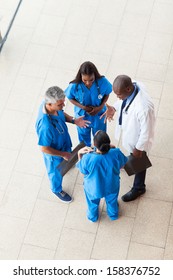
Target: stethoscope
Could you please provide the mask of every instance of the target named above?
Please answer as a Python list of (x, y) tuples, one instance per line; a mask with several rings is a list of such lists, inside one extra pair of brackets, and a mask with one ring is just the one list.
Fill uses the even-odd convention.
[[(99, 87), (97, 79), (96, 81), (95, 79), (98, 94), (98, 99), (100, 99), (100, 101), (103, 97), (103, 96), (100, 91), (100, 87)], [(80, 89), (82, 90), (82, 98), (84, 95), (84, 90), (82, 84), (81, 83), (79, 84), (77, 84), (77, 88), (76, 88), (78, 92), (78, 86), (80, 85)], [(82, 104), (83, 102), (83, 97), (82, 99)]]
[(130, 106), (134, 100), (137, 95), (139, 90), (136, 84), (137, 83), (133, 83), (135, 87), (135, 90), (133, 98), (131, 100), (125, 109), (124, 108), (124, 113), (128, 114), (128, 110)]
[(63, 134), (64, 133), (64, 129), (58, 120), (54, 119), (54, 121), (59, 125), (59, 129), (58, 127), (53, 121), (53, 120), (50, 114), (49, 115), (45, 106), (45, 110), (50, 121), (53, 127), (57, 130), (59, 134)]

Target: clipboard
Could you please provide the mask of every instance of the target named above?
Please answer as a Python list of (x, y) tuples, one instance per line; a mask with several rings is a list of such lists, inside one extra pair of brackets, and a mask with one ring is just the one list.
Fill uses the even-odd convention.
[(86, 146), (84, 142), (82, 142), (78, 144), (73, 150), (71, 154), (72, 155), (70, 159), (68, 161), (64, 160), (57, 166), (57, 168), (62, 176), (63, 176), (77, 163), (78, 159), (78, 151), (82, 148)]
[(129, 176), (136, 174), (143, 171), (148, 168), (152, 166), (152, 165), (145, 151), (142, 152), (142, 156), (143, 157), (139, 158), (134, 157), (131, 153), (128, 157), (128, 160), (124, 167), (125, 170)]

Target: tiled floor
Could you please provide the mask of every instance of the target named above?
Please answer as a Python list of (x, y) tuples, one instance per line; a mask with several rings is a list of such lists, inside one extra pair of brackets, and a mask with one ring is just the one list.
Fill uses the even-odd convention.
[[(173, 77), (173, 0), (64, 0), (26, 0), (22, 3), (14, 24), (9, 36), (0, 55), (0, 259), (98, 259), (147, 259), (173, 259), (173, 147), (172, 143), (173, 135)], [(92, 225), (86, 218), (86, 208), (82, 185), (83, 178), (74, 167), (64, 178), (64, 189), (74, 196), (74, 201), (69, 205), (64, 205), (51, 193), (41, 153), (37, 145), (37, 139), (34, 128), (38, 107), (45, 91), (50, 86), (57, 85), (65, 89), (69, 81), (73, 79), (81, 62), (89, 60), (95, 63), (102, 75), (103, 74), (112, 82), (116, 75), (124, 73), (145, 83), (155, 103), (157, 116), (156, 133), (155, 141), (150, 156), (153, 166), (148, 172), (147, 181), (147, 193), (135, 202), (125, 203), (119, 197), (120, 211), (120, 218), (116, 221), (110, 221), (106, 215), (104, 202), (100, 203), (100, 221)], [(1, 20), (1, 31), (2, 35), (17, 4), (17, 0), (0, 0)], [(122, 171), (120, 196), (128, 190), (132, 179)], [(69, 125), (69, 130), (71, 134), (74, 146), (78, 143), (75, 126)], [(114, 122), (108, 124), (108, 130), (114, 144)], [(67, 103), (66, 111), (72, 115), (73, 109), (71, 104)], [(115, 96), (112, 92), (109, 103), (115, 101)]]

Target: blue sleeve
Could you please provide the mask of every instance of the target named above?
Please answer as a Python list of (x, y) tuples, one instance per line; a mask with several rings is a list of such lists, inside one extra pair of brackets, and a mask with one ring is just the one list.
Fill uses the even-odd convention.
[(120, 168), (122, 168), (126, 163), (128, 159), (121, 151), (119, 148), (116, 148), (116, 149), (118, 153), (118, 159), (120, 163)]
[(69, 85), (65, 90), (66, 97), (69, 99), (75, 99), (76, 84), (70, 83)]
[(87, 167), (88, 163), (87, 165), (87, 156), (85, 155), (83, 155), (82, 159), (79, 161), (78, 162), (76, 165), (76, 166), (82, 174), (87, 175), (89, 173)]
[(45, 125), (41, 125), (40, 128), (37, 129), (38, 141), (38, 145), (43, 146), (45, 146), (50, 147), (52, 142), (53, 137), (50, 129)]
[(112, 91), (112, 84), (104, 77), (100, 79), (99, 82), (101, 90), (102, 93), (103, 91), (104, 95), (109, 95)]
[(64, 115), (64, 110), (60, 110), (58, 111), (59, 117), (64, 121), (62, 122), (66, 122), (65, 113)]

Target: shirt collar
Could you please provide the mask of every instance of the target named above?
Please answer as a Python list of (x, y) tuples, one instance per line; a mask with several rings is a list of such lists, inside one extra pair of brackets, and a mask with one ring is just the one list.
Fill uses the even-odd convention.
[(42, 112), (45, 114), (47, 114), (46, 107), (45, 109), (46, 103), (45, 102), (43, 103)]
[(133, 83), (134, 87), (134, 90), (132, 94), (128, 97), (127, 96), (127, 101), (126, 105), (129, 104), (134, 97), (134, 96), (136, 93), (137, 87), (136, 83)]

